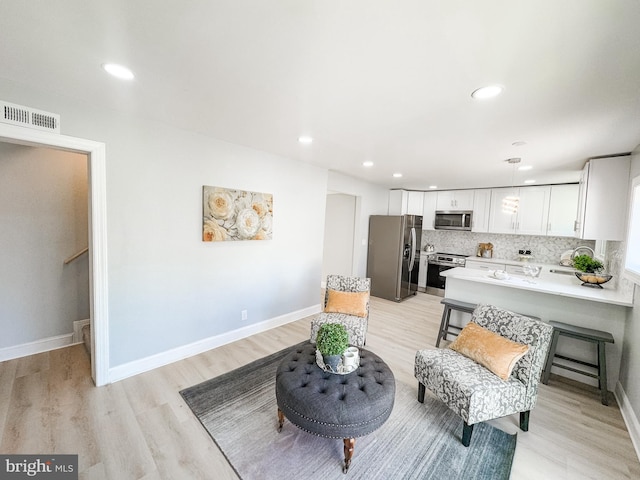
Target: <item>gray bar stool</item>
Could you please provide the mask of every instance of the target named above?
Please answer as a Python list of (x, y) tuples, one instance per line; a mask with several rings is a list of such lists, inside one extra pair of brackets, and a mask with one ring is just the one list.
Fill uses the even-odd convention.
[[(608, 406), (608, 397), (606, 367), (605, 343), (614, 343), (614, 339), (611, 333), (572, 325), (554, 321), (548, 323), (554, 327), (552, 340), (542, 378), (542, 384), (548, 384), (552, 366), (565, 369), (570, 371), (598, 379), (598, 387), (601, 393), (601, 403)], [(597, 363), (593, 364), (588, 362), (557, 354), (556, 350), (558, 339), (561, 335), (597, 344)], [(597, 374), (553, 362), (554, 358), (558, 358), (597, 369)]]
[[(444, 298), (440, 303), (444, 305), (444, 308), (439, 331), (435, 346), (438, 347), (442, 339), (447, 339), (447, 335), (452, 335), (457, 336), (461, 328), (454, 325), (449, 325), (450, 316), (452, 310), (456, 310), (472, 314), (477, 306), (478, 305), (448, 298)], [(455, 329), (456, 331), (452, 333), (451, 329)]]

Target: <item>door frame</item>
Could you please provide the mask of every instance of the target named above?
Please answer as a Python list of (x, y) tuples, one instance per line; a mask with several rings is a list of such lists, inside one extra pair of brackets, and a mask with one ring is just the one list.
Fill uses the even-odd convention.
[(97, 387), (109, 383), (109, 357), (107, 243), (106, 186), (106, 145), (100, 142), (17, 126), (0, 123), (0, 142), (36, 147), (50, 148), (77, 153), (86, 154), (88, 158), (89, 182), (89, 273), (90, 283), (89, 287), (91, 330), (91, 374)]

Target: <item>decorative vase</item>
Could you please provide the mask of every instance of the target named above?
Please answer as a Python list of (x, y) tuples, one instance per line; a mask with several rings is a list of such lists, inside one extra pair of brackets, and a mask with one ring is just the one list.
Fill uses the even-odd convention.
[(341, 360), (341, 355), (323, 355), (323, 361), (328, 368), (333, 372), (338, 372), (338, 367)]

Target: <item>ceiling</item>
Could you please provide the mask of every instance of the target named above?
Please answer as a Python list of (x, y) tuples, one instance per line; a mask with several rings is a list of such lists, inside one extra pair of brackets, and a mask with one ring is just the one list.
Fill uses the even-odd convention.
[[(395, 0), (193, 0), (185, 2), (141, 0), (85, 1), (3, 0), (0, 7), (0, 77), (138, 117), (156, 120), (246, 146), (323, 167), (390, 188), (425, 189), (434, 184), (440, 189), (500, 186), (535, 179), (538, 184), (576, 181), (587, 158), (632, 151), (640, 141), (640, 0)], [(105, 61), (130, 66), (137, 78), (129, 82), (113, 79), (100, 68)], [(496, 83), (505, 87), (500, 97), (482, 101), (470, 97), (475, 88)], [(533, 170), (516, 173), (505, 159), (517, 156)], [(314, 142), (305, 146), (296, 140), (302, 135), (312, 135)], [(361, 166), (368, 159), (374, 167)]]

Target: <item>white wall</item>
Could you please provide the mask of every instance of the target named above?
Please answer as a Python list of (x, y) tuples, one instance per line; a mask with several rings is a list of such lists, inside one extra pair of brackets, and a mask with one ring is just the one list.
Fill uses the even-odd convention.
[[(622, 347), (622, 357), (620, 375), (620, 383), (629, 402), (629, 407), (633, 410), (637, 429), (640, 418), (640, 287), (635, 285), (634, 307), (629, 310), (625, 326), (625, 330), (624, 343)], [(640, 174), (640, 144), (635, 150), (631, 160), (631, 180)], [(640, 444), (636, 444), (636, 450), (640, 453)], [(636, 430), (635, 434), (640, 436), (640, 431)], [(636, 437), (636, 441), (640, 441), (640, 438)]]
[(89, 292), (88, 259), (86, 254), (66, 266), (62, 262), (88, 245), (87, 156), (74, 153), (0, 143), (0, 260), (1, 270), (0, 279), (0, 349), (37, 341), (46, 338), (73, 333), (73, 321), (89, 318)]
[[(107, 217), (110, 359), (111, 368), (319, 304), (318, 286), (321, 280), (322, 244), (328, 175), (325, 170), (190, 132), (182, 131), (160, 124), (93, 108), (86, 104), (0, 79), (0, 99), (60, 114), (63, 134), (106, 142)], [(274, 201), (273, 241), (202, 243), (202, 185), (272, 193)], [(248, 321), (241, 321), (241, 310), (248, 310)]]
[(328, 172), (328, 191), (356, 196), (356, 223), (354, 237), (354, 275), (365, 277), (366, 273), (368, 242), (369, 219), (370, 215), (386, 215), (388, 210), (388, 189), (334, 172)]

